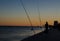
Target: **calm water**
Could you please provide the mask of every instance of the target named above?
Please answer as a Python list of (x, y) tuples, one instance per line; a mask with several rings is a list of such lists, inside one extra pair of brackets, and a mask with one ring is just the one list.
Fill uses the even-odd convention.
[(0, 27), (0, 41), (20, 41), (25, 38), (31, 36), (40, 32), (44, 30), (44, 28), (34, 28), (35, 34), (31, 29), (31, 27)]

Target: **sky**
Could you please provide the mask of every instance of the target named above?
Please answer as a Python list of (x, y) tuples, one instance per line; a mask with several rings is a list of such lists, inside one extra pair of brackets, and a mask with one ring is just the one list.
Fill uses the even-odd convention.
[[(55, 20), (58, 20), (60, 23), (60, 0), (22, 0), (24, 6), (29, 16), (33, 26), (37, 26), (44, 25), (47, 20), (49, 24), (53, 24), (54, 19)], [(0, 0), (0, 25), (5, 26), (31, 26), (31, 25), (28, 19), (24, 9), (22, 5), (20, 0)], [(40, 15), (41, 23), (39, 19), (39, 14), (40, 12)], [(38, 13), (38, 11), (39, 11), (39, 12)]]

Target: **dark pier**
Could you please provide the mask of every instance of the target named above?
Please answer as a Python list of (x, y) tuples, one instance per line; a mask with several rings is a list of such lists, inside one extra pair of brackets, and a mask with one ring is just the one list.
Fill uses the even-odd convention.
[(60, 41), (60, 28), (59, 30), (60, 26), (60, 23), (57, 23), (57, 21), (54, 21), (54, 26), (49, 26), (51, 27), (53, 27), (47, 30), (48, 26), (47, 28), (48, 24), (46, 21), (45, 27), (46, 27), (45, 31), (38, 33), (32, 36), (26, 38), (20, 41)]
[(31, 36), (22, 40), (23, 41), (60, 41), (60, 31), (53, 29), (55, 30), (49, 30), (49, 32), (48, 33), (42, 32), (37, 34), (33, 36)]

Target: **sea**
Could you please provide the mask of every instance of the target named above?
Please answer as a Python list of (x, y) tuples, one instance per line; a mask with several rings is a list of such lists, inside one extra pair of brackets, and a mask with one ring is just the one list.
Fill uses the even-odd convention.
[(23, 39), (33, 35), (41, 32), (44, 31), (45, 28), (41, 27), (33, 26), (33, 31), (32, 29), (31, 31), (32, 27), (30, 26), (0, 26), (0, 41), (19, 41), (23, 40)]

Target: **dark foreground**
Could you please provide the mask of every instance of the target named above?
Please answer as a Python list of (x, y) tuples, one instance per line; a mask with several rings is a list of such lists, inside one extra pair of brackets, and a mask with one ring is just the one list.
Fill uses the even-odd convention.
[(29, 37), (22, 40), (20, 41), (60, 41), (60, 31), (56, 29), (55, 29), (48, 30), (48, 33), (46, 33), (44, 31), (35, 35)]

